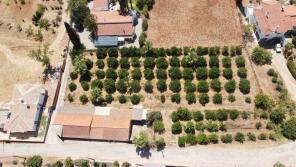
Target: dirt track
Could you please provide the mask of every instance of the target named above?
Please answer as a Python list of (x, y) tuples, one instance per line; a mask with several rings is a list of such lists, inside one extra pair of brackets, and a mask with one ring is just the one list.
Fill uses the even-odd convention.
[(153, 10), (150, 12), (150, 16), (148, 32), (148, 39), (152, 42), (154, 47), (188, 46), (195, 46), (199, 45), (208, 46), (213, 46), (217, 45), (221, 46), (228, 45), (236, 45), (242, 43), (240, 26), (236, 8), (235, 0), (185, 0), (157, 0)]

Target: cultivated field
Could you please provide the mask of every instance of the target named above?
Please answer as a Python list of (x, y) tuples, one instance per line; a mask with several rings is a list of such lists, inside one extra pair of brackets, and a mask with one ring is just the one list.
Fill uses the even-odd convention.
[(150, 13), (150, 19), (148, 23), (149, 27), (147, 32), (148, 38), (153, 44), (154, 47), (191, 46), (195, 46), (199, 45), (204, 46), (213, 46), (236, 45), (240, 44), (242, 42), (240, 25), (236, 7), (235, 0), (198, 0), (200, 1), (192, 0), (156, 0), (154, 7)]
[[(59, 25), (54, 24), (53, 20), (60, 20), (62, 11), (60, 2), (56, 1), (26, 0), (22, 1), (18, 0), (0, 0), (0, 11), (2, 11), (0, 21), (0, 57), (1, 63), (0, 72), (1, 76), (0, 81), (0, 102), (6, 102), (10, 100), (14, 84), (31, 83), (41, 82), (42, 77), (43, 67), (37, 61), (30, 59), (27, 55), (31, 49), (35, 49), (44, 44), (50, 45), (57, 36), (59, 29), (58, 30)], [(41, 28), (37, 25), (36, 27), (32, 22), (32, 18), (38, 8), (38, 4), (43, 4), (46, 8), (44, 13), (41, 19), (45, 19), (49, 21), (50, 26), (49, 29)], [(54, 64), (61, 61), (62, 57), (58, 54), (50, 54), (51, 63)], [(39, 28), (43, 38), (43, 40), (37, 39), (37, 35)], [(66, 43), (66, 41), (62, 41), (62, 43)], [(64, 45), (59, 45), (64, 48)]]

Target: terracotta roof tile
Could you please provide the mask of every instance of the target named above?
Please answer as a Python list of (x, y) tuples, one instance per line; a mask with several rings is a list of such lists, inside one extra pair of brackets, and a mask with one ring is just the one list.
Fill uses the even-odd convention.
[(98, 36), (132, 36), (134, 31), (132, 23), (119, 23), (115, 24), (98, 24), (98, 28), (97, 33)]
[(118, 11), (102, 11), (100, 12), (94, 12), (93, 14), (96, 18), (96, 22), (99, 24), (116, 23), (132, 23), (132, 16), (127, 15), (127, 16), (120, 15)]
[(76, 114), (68, 113), (60, 112), (62, 113), (58, 113), (55, 118), (54, 124), (59, 125), (77, 126), (85, 126), (89, 127), (91, 124), (93, 116), (88, 114), (82, 114), (74, 113)]
[(109, 4), (108, 0), (94, 0), (93, 3), (93, 9), (91, 9), (95, 12), (100, 11), (104, 11), (108, 10), (108, 6)]
[(62, 133), (62, 137), (69, 138), (89, 138), (90, 128), (89, 126), (70, 126), (64, 125), (63, 128)]

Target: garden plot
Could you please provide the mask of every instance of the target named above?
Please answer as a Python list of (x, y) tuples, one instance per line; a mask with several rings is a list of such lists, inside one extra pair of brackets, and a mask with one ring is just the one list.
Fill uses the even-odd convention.
[(148, 24), (149, 26), (147, 34), (148, 40), (152, 42), (155, 47), (190, 46), (195, 46), (199, 45), (204, 46), (213, 46), (236, 45), (240, 45), (242, 42), (242, 36), (237, 9), (234, 0), (198, 0), (200, 1), (192, 0), (157, 0), (153, 8), (149, 13), (150, 17)]
[(135, 105), (140, 103), (148, 107), (155, 109), (160, 108), (174, 109), (180, 105), (186, 105), (190, 108), (220, 108), (224, 107), (251, 111), (254, 108), (252, 103), (254, 95), (258, 93), (258, 88), (254, 82), (249, 82), (255, 80), (254, 74), (249, 69), (250, 63), (243, 53), (241, 47), (226, 47), (222, 48), (216, 47), (209, 48), (205, 47), (191, 48), (187, 47), (183, 49), (174, 47), (170, 49), (152, 49), (144, 53), (140, 49), (134, 48), (122, 48), (119, 53), (116, 48), (105, 49), (99, 48), (95, 54), (85, 53), (85, 56), (78, 56), (80, 60), (73, 66), (69, 82), (68, 101), (77, 104), (92, 105), (91, 102), (98, 103), (105, 103), (117, 106), (124, 104)]

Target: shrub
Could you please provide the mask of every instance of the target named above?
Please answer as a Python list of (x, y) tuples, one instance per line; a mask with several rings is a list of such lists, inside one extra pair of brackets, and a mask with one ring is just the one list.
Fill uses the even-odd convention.
[(196, 71), (196, 76), (198, 80), (206, 80), (208, 77), (208, 69), (203, 67), (204, 68), (197, 68)]
[(209, 141), (207, 137), (206, 134), (202, 133), (199, 133), (196, 138), (197, 139), (197, 143), (201, 145), (206, 145), (210, 142)]
[(193, 114), (193, 118), (196, 122), (203, 121), (204, 117), (204, 116), (200, 111), (197, 111), (192, 113)]
[(172, 134), (178, 134), (182, 133), (182, 126), (180, 122), (178, 121), (179, 122), (174, 122), (171, 127)]
[(100, 69), (104, 69), (105, 65), (104, 61), (99, 59), (96, 61), (96, 66)]
[(141, 80), (142, 76), (141, 70), (138, 68), (136, 68), (132, 70), (131, 75), (132, 79), (137, 80)]
[(124, 57), (120, 59), (119, 64), (120, 62), (120, 67), (125, 69), (129, 69), (130, 67), (129, 59), (125, 57)]
[(106, 103), (110, 104), (114, 101), (114, 97), (110, 94), (107, 94), (105, 97), (105, 99)]
[(215, 134), (210, 134), (209, 136), (208, 134), (208, 139), (210, 143), (217, 144), (219, 141), (218, 136)]
[(107, 60), (107, 66), (110, 68), (116, 69), (119, 65), (119, 63), (117, 59), (113, 57), (109, 57)]
[(164, 92), (168, 89), (167, 88), (166, 80), (160, 79), (162, 80), (158, 80), (157, 83), (157, 88), (160, 92)]
[(199, 98), (199, 103), (204, 106), (208, 103), (209, 103), (209, 95), (205, 93), (204, 93), (200, 95)]
[(168, 63), (166, 59), (163, 57), (159, 57), (156, 61), (156, 67), (159, 68), (166, 69), (168, 67)]
[(227, 131), (227, 127), (226, 124), (222, 123), (220, 123), (219, 128), (220, 131), (226, 132)]
[(191, 145), (196, 145), (197, 143), (197, 139), (195, 135), (191, 134), (187, 134), (186, 137), (186, 143), (190, 144)]
[(215, 79), (219, 77), (220, 75), (220, 71), (218, 67), (212, 67), (211, 69), (210, 67), (209, 74), (209, 78), (211, 79)]
[(272, 77), (277, 77), (278, 76), (274, 69), (270, 68), (267, 72), (268, 75)]
[(189, 105), (190, 104), (196, 103), (196, 95), (193, 93), (187, 93), (186, 95), (186, 99)]
[(165, 129), (163, 122), (159, 120), (157, 120), (153, 122), (153, 126), (154, 132), (158, 133), (162, 133), (166, 130)]
[(242, 47), (241, 46), (237, 46), (235, 47), (236, 51), (236, 55), (242, 55)]
[(217, 120), (222, 121), (226, 121), (228, 119), (228, 115), (227, 111), (223, 109), (218, 109), (220, 110), (217, 110), (216, 114)]
[(287, 62), (287, 66), (290, 72), (295, 79), (296, 79), (296, 64), (295, 64), (293, 59), (291, 58), (289, 58)]
[(174, 104), (175, 103), (179, 104), (181, 100), (181, 97), (179, 93), (175, 93), (177, 94), (172, 94), (171, 96), (171, 100)]
[(207, 128), (206, 126), (208, 132), (218, 132), (219, 131), (219, 127), (218, 124), (214, 123), (212, 123), (211, 121), (207, 124)]
[(256, 137), (255, 134), (248, 132), (250, 133), (247, 133), (248, 140), (251, 141), (256, 141)]
[(178, 57), (172, 57), (170, 60), (170, 66), (175, 67), (180, 67), (180, 61)]
[(161, 137), (155, 141), (155, 146), (156, 144), (157, 151), (162, 150), (163, 150), (166, 145), (165, 141), (163, 137)]
[(153, 86), (151, 82), (152, 81), (147, 81), (145, 84), (144, 88), (147, 93), (153, 93)]
[(190, 134), (195, 134), (195, 127), (193, 123), (194, 122), (188, 121), (190, 122), (187, 122), (184, 128), (185, 133)]
[(118, 52), (117, 48), (113, 47), (108, 49), (108, 53), (109, 57), (118, 57)]
[(137, 80), (133, 80), (131, 81), (129, 87), (130, 85), (130, 92), (136, 93), (140, 92), (141, 88), (140, 82)]
[(216, 112), (215, 111), (207, 110), (205, 112), (205, 116), (206, 120), (210, 120), (215, 121), (217, 119)]
[(106, 71), (106, 78), (109, 79), (116, 80), (118, 76), (115, 70), (111, 68), (108, 68)]
[(194, 93), (196, 90), (196, 85), (194, 84), (190, 81), (185, 81), (184, 86), (185, 92), (188, 93)]
[(43, 161), (42, 157), (38, 155), (34, 155), (34, 156), (28, 158), (25, 162), (25, 166), (28, 167), (41, 167), (43, 162)]
[(222, 50), (222, 55), (225, 56), (229, 56), (229, 48), (226, 46), (224, 46)]
[(250, 97), (246, 97), (245, 100), (246, 103), (251, 103), (251, 98)]
[(207, 82), (208, 81), (202, 80), (198, 82), (197, 87), (198, 92), (203, 93), (207, 93), (209, 90), (209, 86)]
[(134, 68), (138, 67), (141, 67), (141, 63), (139, 59), (139, 58), (134, 57), (131, 59), (131, 63), (132, 67), (136, 67)]
[(83, 105), (84, 104), (88, 103), (89, 100), (87, 96), (85, 95), (81, 95), (80, 97), (80, 101)]
[(203, 57), (197, 57), (196, 64), (197, 67), (206, 67), (207, 66), (207, 62), (205, 58)]
[(186, 80), (193, 80), (194, 76), (193, 75), (193, 70), (190, 68), (185, 68), (183, 71), (183, 79)]
[(167, 79), (167, 70), (165, 69), (157, 69), (156, 71), (156, 75), (157, 79)]
[(139, 43), (140, 47), (143, 47), (144, 46), (146, 41), (147, 35), (145, 32), (142, 32), (140, 35), (139, 39)]
[(263, 111), (259, 112), (259, 118), (262, 119), (268, 119), (269, 114), (268, 113), (267, 111)]
[(231, 95), (228, 96), (228, 101), (232, 103), (236, 101), (236, 97), (235, 96), (231, 94)]
[(243, 56), (240, 56), (235, 59), (236, 65), (238, 68), (243, 67), (245, 67), (245, 60)]
[(182, 107), (179, 107), (177, 111), (176, 112), (178, 121), (179, 120), (184, 121), (188, 121), (192, 119), (192, 115), (190, 111), (186, 108)]
[(219, 79), (215, 79), (211, 80), (211, 84), (210, 82), (211, 87), (214, 91), (219, 92), (221, 91), (221, 81), (220, 83)]
[(229, 114), (231, 120), (236, 120), (239, 116), (240, 112), (237, 110), (231, 110), (230, 109)]
[(232, 57), (236, 56), (236, 48), (233, 46), (231, 46), (230, 50), (230, 54)]
[(250, 93), (250, 81), (246, 79), (241, 79), (239, 84), (239, 88), (240, 90), (243, 94), (247, 94)]
[(272, 134), (269, 134), (269, 139), (273, 141), (276, 141), (277, 138), (275, 134), (274, 133), (270, 133)]
[(231, 62), (231, 58), (227, 57), (226, 57), (222, 59), (222, 64), (224, 68), (231, 68), (232, 64)]
[(287, 139), (295, 141), (296, 139), (296, 118), (292, 117), (294, 118), (291, 118), (284, 123), (282, 127), (282, 133)]
[(182, 73), (180, 69), (175, 67), (171, 68), (170, 68), (168, 72), (169, 73), (169, 77), (174, 80), (180, 80), (182, 77)]
[(209, 54), (208, 53), (208, 48), (207, 47), (203, 47), (199, 46), (199, 48), (198, 46), (196, 50), (197, 54), (197, 55), (201, 56)]
[(222, 94), (218, 93), (216, 93), (213, 97), (213, 103), (216, 104), (222, 104)]
[(232, 80), (227, 81), (224, 86), (224, 87), (226, 91), (226, 92), (230, 93), (234, 93), (236, 88), (236, 84), (235, 80), (232, 79)]
[(186, 141), (186, 136), (179, 136), (178, 139), (178, 146), (181, 147), (185, 147)]
[(71, 92), (75, 91), (77, 89), (77, 85), (76, 84), (72, 82), (72, 83), (69, 84), (68, 87)]
[(149, 69), (145, 69), (144, 72), (144, 76), (146, 80), (150, 80), (154, 79), (154, 74), (153, 70)]
[(272, 56), (271, 52), (268, 51), (263, 48), (259, 47), (255, 47), (252, 52), (251, 58), (255, 64), (262, 65), (267, 64), (271, 64)]
[(69, 93), (67, 97), (70, 103), (72, 103), (74, 100), (74, 95), (73, 95)]
[(255, 127), (258, 131), (262, 126), (262, 123), (260, 122), (256, 122)]
[(238, 69), (237, 74), (240, 78), (247, 78), (247, 69), (243, 67), (242, 67)]
[(176, 93), (181, 91), (181, 84), (179, 80), (172, 80), (169, 85), (169, 87), (172, 92)]
[(159, 97), (161, 98), (161, 102), (164, 103), (165, 103), (166, 99), (166, 98), (163, 94)]
[(97, 70), (96, 73), (97, 78), (100, 79), (104, 79), (106, 75), (104, 71), (102, 70)]
[(129, 73), (127, 69), (120, 69), (118, 73), (119, 80), (120, 79), (127, 79), (129, 75)]
[(118, 92), (123, 93), (123, 94), (127, 92), (128, 85), (127, 84), (125, 80), (120, 79), (116, 84), (116, 88)]
[(127, 102), (126, 97), (123, 95), (121, 95), (118, 97), (119, 103), (123, 104)]
[(240, 143), (243, 143), (245, 141), (245, 137), (243, 133), (239, 132), (238, 131), (235, 135), (234, 139), (236, 139), (234, 140)]
[(136, 95), (132, 95), (131, 98), (131, 103), (134, 105), (136, 105), (140, 103), (141, 97), (140, 96), (135, 94)]
[(150, 57), (149, 57), (145, 58), (145, 59), (143, 63), (144, 63), (144, 68), (154, 69), (155, 65), (155, 63), (154, 58)]
[(90, 87), (88, 82), (82, 81), (84, 82), (81, 82), (82, 89), (85, 91), (88, 91)]
[(259, 94), (257, 94), (255, 98), (255, 102), (254, 100), (256, 108), (266, 110), (270, 108), (271, 108), (272, 104), (272, 101), (268, 96), (261, 93)]
[(148, 29), (148, 20), (145, 18), (144, 18), (142, 23), (142, 27), (143, 31), (147, 31)]
[(270, 119), (273, 123), (278, 124), (284, 123), (283, 122), (286, 117), (285, 118), (285, 113), (283, 111), (277, 110), (275, 110), (271, 112), (270, 115)]
[(211, 56), (209, 60), (209, 66), (212, 67), (219, 67), (219, 60), (218, 56)]
[(105, 91), (109, 94), (113, 94), (116, 90), (115, 82), (111, 79), (106, 79), (104, 82), (104, 87)]
[(85, 63), (86, 65), (88, 70), (92, 69), (93, 65), (93, 61), (89, 59), (85, 59)]
[(104, 86), (102, 81), (98, 79), (94, 80), (91, 82), (91, 89), (97, 88), (102, 89)]
[(107, 55), (107, 51), (106, 48), (98, 48), (96, 52), (96, 55), (98, 59), (105, 59)]
[(70, 76), (71, 80), (76, 80), (78, 77), (78, 73), (73, 71), (73, 72), (70, 73)]
[(260, 135), (259, 133), (258, 140), (266, 140), (267, 139), (267, 135), (263, 133), (261, 133)]
[(223, 71), (223, 77), (228, 80), (233, 78), (233, 72), (231, 68), (225, 68)]
[(232, 135), (230, 134), (224, 134), (226, 135), (222, 135), (220, 136), (222, 143), (232, 143), (233, 139)]
[(271, 130), (275, 129), (275, 124), (272, 122), (267, 122), (266, 127), (266, 129)]
[(248, 119), (250, 114), (248, 112), (244, 111), (241, 113), (241, 117), (246, 120), (247, 119)]
[(203, 132), (204, 131), (206, 127), (203, 122), (197, 122), (195, 126), (196, 130)]
[(157, 121), (162, 121), (163, 120), (161, 112), (157, 111), (153, 111), (155, 112), (149, 112), (147, 115), (147, 125), (150, 126), (152, 125), (154, 121), (159, 120)]

